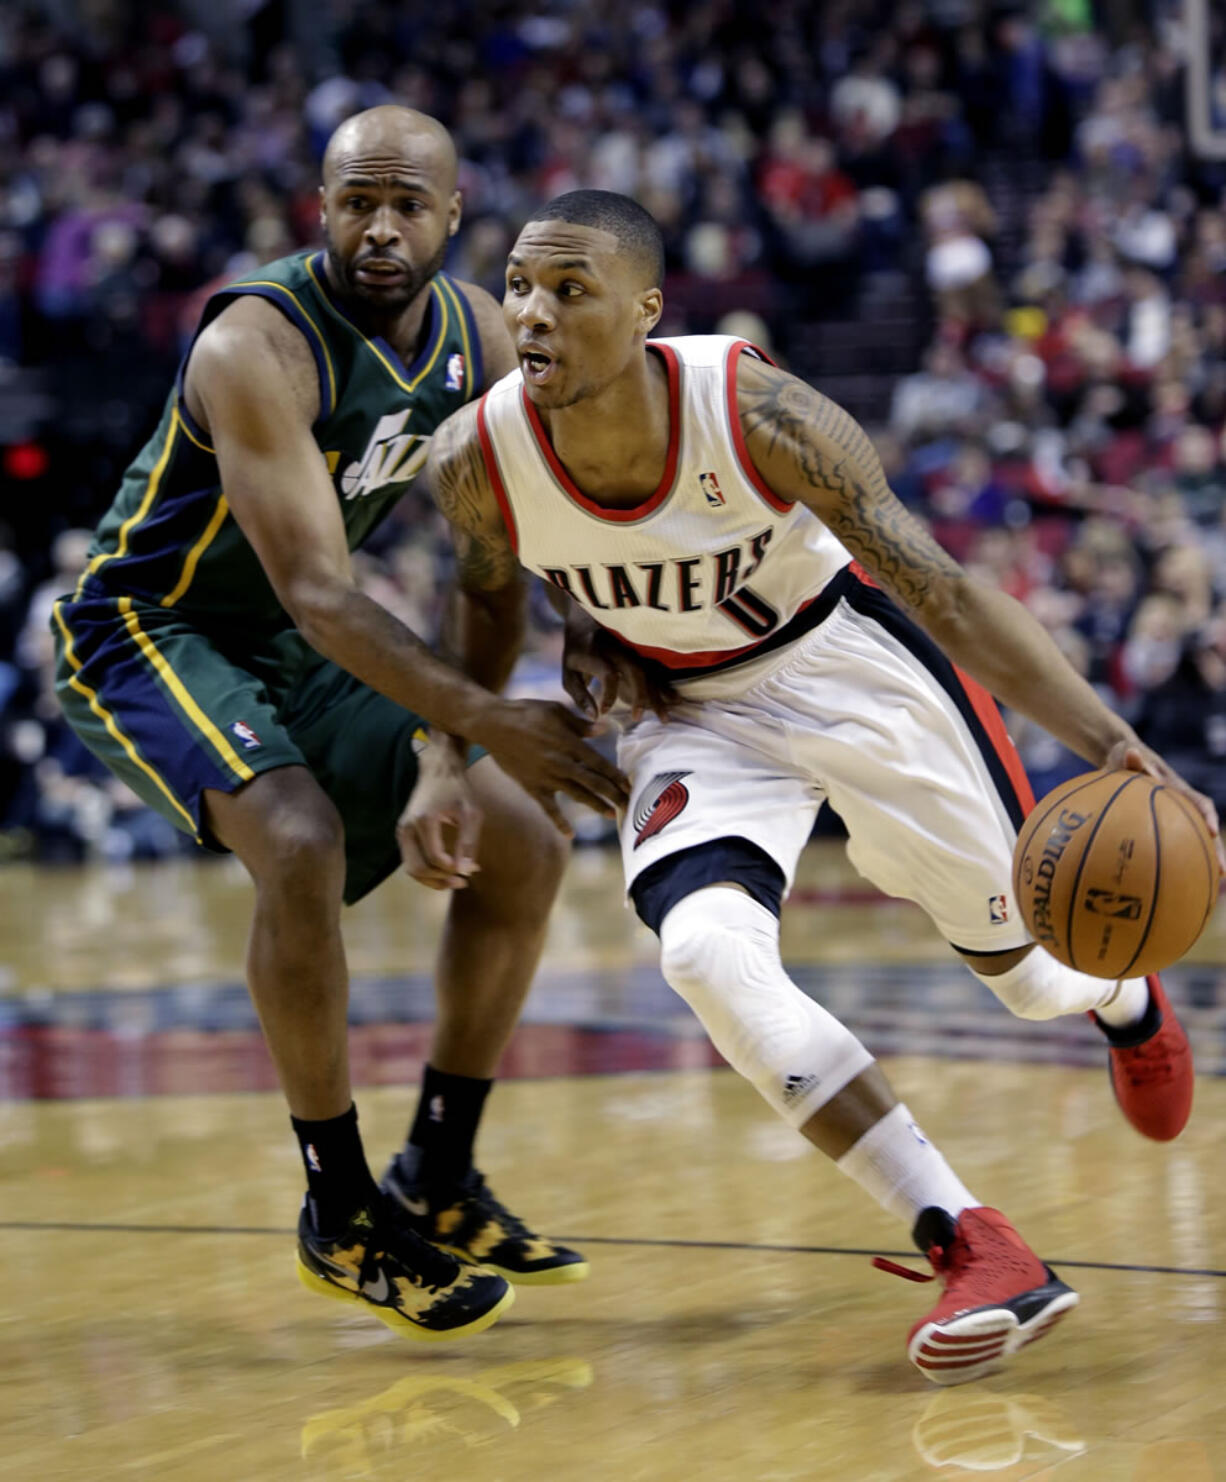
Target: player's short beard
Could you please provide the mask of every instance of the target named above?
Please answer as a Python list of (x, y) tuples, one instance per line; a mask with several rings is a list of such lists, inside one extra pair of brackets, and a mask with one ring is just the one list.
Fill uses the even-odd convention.
[[(404, 310), (443, 268), (448, 250), (448, 240), (445, 236), (437, 250), (427, 263), (416, 266), (406, 263), (407, 276), (403, 284), (393, 293), (373, 294), (353, 276), (354, 261), (347, 263), (337, 251), (329, 235), (325, 233), (327, 255), (335, 279), (344, 295), (382, 318), (392, 317)], [(404, 262), (403, 258), (397, 253), (397, 261)]]

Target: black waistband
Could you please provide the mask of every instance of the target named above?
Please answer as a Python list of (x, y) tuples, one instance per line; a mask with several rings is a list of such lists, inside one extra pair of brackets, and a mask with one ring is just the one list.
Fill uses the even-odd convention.
[(849, 563), (837, 573), (815, 598), (799, 611), (783, 626), (760, 643), (714, 664), (677, 668), (646, 660), (643, 665), (664, 681), (675, 682), (720, 674), (753, 661), (797, 641), (825, 621), (839, 601), (857, 582)]

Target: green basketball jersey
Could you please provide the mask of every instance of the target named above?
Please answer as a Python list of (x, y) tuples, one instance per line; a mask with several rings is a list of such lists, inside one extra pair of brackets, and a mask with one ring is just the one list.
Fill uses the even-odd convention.
[[(326, 281), (323, 252), (313, 251), (282, 258), (230, 284), (208, 299), (200, 330), (239, 295), (257, 295), (274, 304), (301, 331), (314, 356), (319, 379), (320, 413), (313, 432), (335, 489), (351, 551), (366, 539), (422, 470), (432, 432), (449, 415), (479, 392), (483, 376), (479, 337), (468, 300), (447, 274), (439, 274), (430, 284), (423, 350), (408, 368), (386, 341), (362, 334)], [(209, 438), (186, 410), (182, 368), (157, 430), (128, 469), (118, 495), (98, 527), (83, 582), (183, 613), (200, 624), (257, 633), (286, 628), (290, 624), (251, 546), (230, 513)]]

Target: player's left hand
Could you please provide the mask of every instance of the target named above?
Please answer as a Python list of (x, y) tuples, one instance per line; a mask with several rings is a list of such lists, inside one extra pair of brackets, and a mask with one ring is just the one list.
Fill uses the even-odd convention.
[(1226, 850), (1223, 846), (1218, 815), (1212, 800), (1194, 789), (1167, 763), (1154, 751), (1139, 742), (1125, 739), (1118, 742), (1111, 749), (1104, 764), (1106, 769), (1119, 769), (1144, 772), (1182, 794), (1196, 809), (1204, 821), (1215, 844), (1219, 866), (1226, 875)]
[(425, 748), (420, 759), (418, 780), (397, 825), (396, 834), (404, 869), (413, 879), (433, 890), (454, 890), (466, 888), (472, 875), (480, 869), (475, 857), (483, 816), (473, 796), (465, 765), (450, 743), (440, 738)]
[(632, 721), (638, 721), (647, 709), (665, 722), (680, 699), (670, 684), (655, 677), (634, 652), (595, 622), (572, 601), (566, 624), (562, 679), (565, 692), (582, 714), (594, 720), (608, 713), (621, 697), (630, 707)]

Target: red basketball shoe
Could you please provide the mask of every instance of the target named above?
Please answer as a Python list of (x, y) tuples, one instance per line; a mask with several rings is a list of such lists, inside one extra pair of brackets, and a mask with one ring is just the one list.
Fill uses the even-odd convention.
[(1156, 1141), (1170, 1141), (1179, 1135), (1189, 1119), (1194, 1092), (1194, 1068), (1192, 1052), (1185, 1033), (1165, 994), (1158, 974), (1147, 977), (1151, 1003), (1141, 1021), (1131, 1028), (1115, 1029), (1091, 1013), (1091, 1017), (1110, 1042), (1109, 1065), (1114, 1096), (1129, 1123), (1141, 1134)]
[(1032, 1252), (1003, 1214), (987, 1207), (965, 1209), (956, 1222), (942, 1209), (924, 1209), (915, 1226), (914, 1239), (926, 1252), (935, 1272), (931, 1277), (876, 1257), (873, 1265), (915, 1281), (941, 1280), (945, 1290), (939, 1304), (913, 1327), (908, 1337), (908, 1359), (933, 1383), (952, 1386), (977, 1379), (997, 1369), (1025, 1345), (1046, 1334), (1063, 1315), (1077, 1305), (1080, 1297)]

